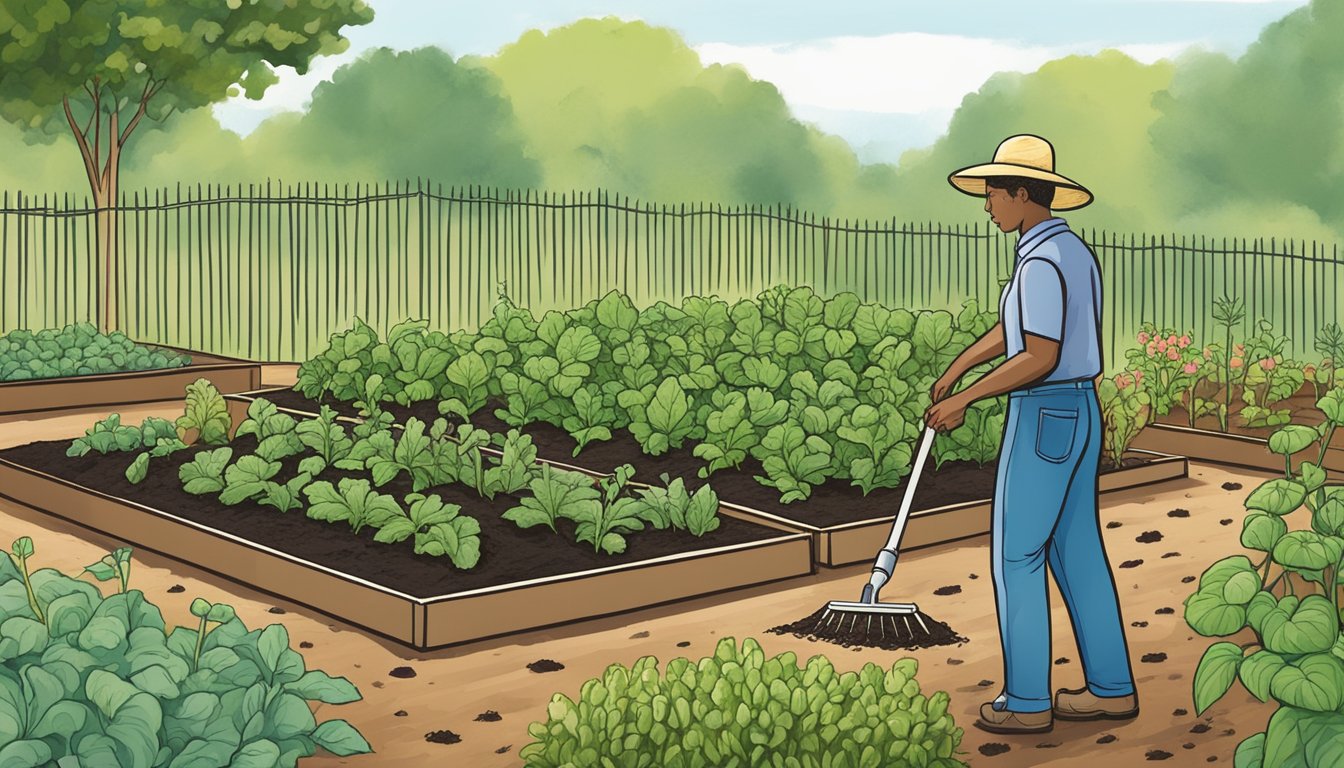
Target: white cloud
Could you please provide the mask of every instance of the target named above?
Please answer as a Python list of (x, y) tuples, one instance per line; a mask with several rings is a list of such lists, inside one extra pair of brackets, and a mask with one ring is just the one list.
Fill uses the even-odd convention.
[(966, 94), (977, 89), (996, 71), (1030, 72), (1057, 57), (1081, 53), (1094, 53), (1104, 48), (1117, 48), (1145, 63), (1176, 54), (1190, 43), (1117, 45), (1085, 43), (1059, 47), (1021, 45), (1014, 41), (919, 33), (897, 33), (870, 37), (835, 37), (799, 44), (741, 46), (723, 43), (708, 43), (694, 47), (705, 63), (742, 64), (753, 77), (772, 82), (791, 105), (835, 110), (913, 114), (956, 109)]

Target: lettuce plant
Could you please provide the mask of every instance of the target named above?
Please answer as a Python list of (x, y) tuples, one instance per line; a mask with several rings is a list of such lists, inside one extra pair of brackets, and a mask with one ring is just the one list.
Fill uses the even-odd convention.
[(300, 421), (295, 428), (295, 433), (301, 443), (315, 454), (302, 459), (298, 469), (313, 476), (318, 475), (328, 467), (334, 467), (351, 455), (354, 443), (348, 436), (343, 425), (337, 422), (335, 410), (326, 405), (321, 405), (318, 418)]
[(140, 450), (144, 448), (155, 448), (161, 440), (177, 441), (179, 437), (177, 430), (172, 422), (158, 417), (147, 417), (140, 426), (122, 425), (119, 414), (113, 413), (95, 423), (82, 437), (74, 439), (65, 454), (70, 457), (84, 456), (91, 452), (102, 454)]
[(689, 494), (681, 477), (670, 481), (667, 473), (661, 476), (664, 487), (652, 486), (636, 490), (639, 507), (635, 510), (637, 516), (659, 530), (670, 528), (686, 530), (697, 536), (703, 536), (719, 527), (719, 499), (708, 484), (702, 486), (693, 494)]
[(347, 522), (355, 534), (368, 524), (376, 529), (402, 515), (401, 509), (393, 497), (372, 490), (367, 480), (342, 477), (337, 488), (327, 481), (317, 481), (303, 489), (309, 501), (307, 517), (328, 522)]
[(564, 418), (563, 427), (577, 442), (572, 455), (577, 456), (589, 442), (610, 440), (612, 436), (610, 429), (615, 423), (615, 397), (603, 391), (594, 384), (588, 383), (576, 391), (573, 396), (574, 414)]
[(657, 658), (643, 657), (628, 668), (616, 663), (600, 677), (584, 683), (576, 700), (558, 692), (549, 702), (546, 721), (533, 723), (528, 730), (533, 740), (518, 754), (530, 767), (547, 768), (575, 765), (645, 766), (672, 768), (731, 765), (965, 768), (957, 757), (963, 733), (949, 712), (949, 695), (941, 690), (926, 697), (916, 680), (918, 661), (904, 657), (886, 669), (870, 662), (856, 672), (840, 673), (826, 657), (817, 654), (801, 666), (792, 651), (768, 658), (755, 639), (720, 639), (712, 656), (696, 660), (676, 657), (661, 670)]
[(14, 561), (0, 557), (0, 624), (5, 628), (0, 639), (0, 723), (6, 723), (0, 748), (5, 766), (163, 766), (212, 765), (293, 767), (320, 746), (342, 757), (372, 751), (362, 735), (344, 719), (316, 723), (310, 702), (338, 705), (360, 700), (359, 691), (346, 679), (307, 669), (302, 655), (291, 649), (287, 632), (281, 624), (249, 631), (229, 606), (198, 599), (190, 606), (196, 627), (167, 627), (161, 612), (138, 590), (128, 588), (130, 551), (121, 549), (85, 570), (101, 580), (117, 578), (122, 589), (105, 598), (96, 587), (47, 568), (28, 574), (28, 560), (35, 553), (31, 540), (16, 541)]
[(597, 551), (606, 554), (618, 554), (625, 551), (627, 544), (624, 534), (642, 530), (645, 524), (639, 513), (644, 510), (635, 498), (621, 495), (634, 471), (631, 465), (626, 464), (616, 468), (612, 476), (599, 481), (601, 491), (600, 504), (572, 508), (577, 514), (572, 518), (576, 524), (576, 539), (580, 542), (592, 544)]
[(1119, 468), (1125, 452), (1133, 441), (1152, 418), (1151, 398), (1142, 385), (1142, 372), (1116, 374), (1112, 377), (1102, 379), (1098, 389), (1098, 396), (1104, 424), (1103, 453)]
[(650, 383), (641, 390), (624, 390), (618, 398), (618, 404), (628, 412), (630, 417), (629, 429), (646, 453), (655, 456), (662, 454), (673, 448), (680, 448), (687, 437), (691, 436), (695, 429), (694, 400), (686, 394), (676, 378), (665, 378), (655, 389)]
[(257, 455), (248, 455), (240, 458), (233, 464), (227, 467), (224, 475), (225, 485), (219, 496), (219, 500), (226, 505), (233, 506), (262, 495), (267, 490), (267, 485), (278, 473), (281, 468), (280, 462), (267, 460)]
[(782, 422), (789, 413), (789, 401), (776, 399), (772, 391), (754, 386), (745, 392), (716, 390), (712, 393), (710, 410), (706, 422), (705, 439), (694, 447), (692, 454), (709, 462), (707, 466), (700, 469), (698, 475), (705, 478), (719, 469), (730, 468), (737, 469), (751, 452), (758, 446), (766, 430)]
[(233, 455), (233, 448), (226, 446), (197, 453), (190, 462), (183, 464), (179, 469), (179, 477), (185, 492), (196, 495), (201, 495), (221, 492), (225, 486), (225, 469)]
[(896, 487), (904, 476), (909, 473), (913, 449), (912, 442), (918, 434), (914, 424), (909, 423), (900, 411), (888, 405), (877, 407), (861, 403), (843, 417), (836, 434), (840, 439), (860, 449), (850, 453), (848, 472), (853, 484), (860, 487), (866, 495), (878, 487)]
[(456, 567), (466, 570), (475, 566), (480, 558), (479, 523), (473, 518), (460, 514), (460, 505), (444, 504), (440, 496), (412, 493), (404, 499), (409, 506), (400, 516), (389, 519), (380, 526), (374, 537), (377, 542), (396, 543), (414, 536), (414, 553), (438, 556), (447, 555)]
[[(1202, 573), (1197, 590), (1185, 600), (1184, 618), (1191, 628), (1205, 637), (1228, 637), (1250, 629), (1255, 640), (1243, 644), (1221, 640), (1208, 647), (1195, 670), (1192, 693), (1197, 713), (1203, 713), (1238, 681), (1259, 700), (1278, 704), (1264, 731), (1244, 739), (1236, 748), (1235, 763), (1239, 767), (1337, 764), (1340, 747), (1338, 735), (1344, 728), (1344, 637), (1341, 633), (1341, 589), (1344, 579), (1344, 485), (1330, 484), (1322, 464), (1334, 431), (1344, 424), (1344, 389), (1334, 389), (1316, 403), (1328, 420), (1318, 428), (1290, 424), (1270, 436), (1269, 449), (1284, 456), (1284, 476), (1263, 482), (1245, 498), (1241, 544), (1255, 556), (1236, 554), (1217, 561)], [(1305, 460), (1294, 470), (1291, 457), (1318, 445), (1315, 458)], [(1309, 527), (1290, 531), (1289, 516), (1301, 520), (1305, 511)]]
[(761, 460), (766, 476), (755, 476), (756, 480), (764, 485), (775, 488), (781, 492), (781, 503), (785, 504), (809, 498), (812, 486), (823, 484), (832, 458), (832, 446), (827, 440), (814, 434), (808, 434), (800, 424), (791, 419), (770, 429), (762, 441), (755, 456)]
[(282, 412), (271, 402), (263, 398), (259, 398), (249, 403), (246, 419), (240, 423), (234, 435), (234, 439), (252, 434), (258, 442), (256, 453), (270, 461), (275, 461), (304, 452), (304, 444), (297, 432), (297, 422), (291, 415)]
[(504, 512), (502, 517), (525, 529), (538, 525), (545, 525), (555, 532), (556, 521), (562, 518), (575, 519), (591, 516), (594, 512), (591, 508), (601, 506), (601, 494), (595, 486), (591, 478), (581, 473), (556, 468), (549, 464), (544, 464), (528, 485), (531, 495), (522, 497), (518, 506)]
[(176, 420), (176, 427), (185, 432), (192, 430), (196, 432), (195, 442), (211, 445), (221, 445), (228, 442), (228, 433), (232, 424), (225, 400), (212, 383), (206, 379), (201, 378), (186, 386), (185, 413)]
[(0, 336), (0, 381), (18, 381), (131, 371), (167, 369), (190, 365), (190, 356), (169, 350), (136, 344), (122, 333), (102, 334), (92, 324), (82, 323), (57, 329), (29, 330), (16, 330)]

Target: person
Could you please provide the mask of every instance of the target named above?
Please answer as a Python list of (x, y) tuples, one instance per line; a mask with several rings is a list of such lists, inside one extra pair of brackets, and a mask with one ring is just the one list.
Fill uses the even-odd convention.
[[(1028, 134), (1009, 137), (998, 146), (992, 162), (959, 169), (948, 180), (959, 191), (985, 199), (984, 210), (1002, 231), (1019, 233), (1013, 272), (1001, 296), (999, 322), (958, 356), (934, 384), (924, 422), (943, 434), (959, 426), (973, 401), (1009, 393), (992, 509), (991, 562), (1005, 672), (1002, 694), (982, 706), (975, 726), (994, 733), (1038, 733), (1052, 730), (1054, 720), (1128, 719), (1138, 715), (1138, 702), (1115, 587), (1099, 529), (1097, 473), (1103, 433), (1095, 382), (1101, 374), (1101, 279), (1096, 255), (1053, 211), (1078, 209), (1094, 198), (1084, 186), (1055, 172), (1054, 147), (1042, 137)], [(1044, 566), (1048, 563), (1072, 620), (1086, 683), (1084, 688), (1057, 690), (1053, 704), (1049, 692), (1051, 624)], [(966, 371), (1002, 356), (1006, 359), (961, 392), (952, 392)]]

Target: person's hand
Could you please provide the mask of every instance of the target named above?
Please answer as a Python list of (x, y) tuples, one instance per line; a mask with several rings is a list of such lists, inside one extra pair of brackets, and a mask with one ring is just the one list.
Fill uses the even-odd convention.
[(949, 368), (945, 373), (936, 380), (931, 391), (931, 402), (936, 403), (944, 399), (952, 390), (960, 377), (953, 374), (953, 371)]
[(963, 424), (967, 405), (959, 395), (953, 395), (930, 406), (926, 411), (924, 417), (925, 425), (941, 433), (950, 432)]

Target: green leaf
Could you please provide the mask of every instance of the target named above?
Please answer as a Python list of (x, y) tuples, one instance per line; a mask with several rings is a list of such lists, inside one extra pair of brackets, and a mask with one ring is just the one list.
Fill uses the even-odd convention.
[(1232, 605), (1246, 605), (1260, 591), (1263, 585), (1258, 573), (1241, 572), (1234, 574), (1223, 586), (1223, 600)]
[(1263, 768), (1263, 760), (1266, 734), (1261, 731), (1242, 741), (1237, 747), (1234, 757), (1234, 768)]
[(228, 467), (225, 472), (225, 487), (218, 498), (226, 505), (234, 505), (259, 496), (265, 493), (268, 481), (278, 473), (282, 464), (277, 461), (269, 461), (259, 456), (242, 456), (236, 463)]
[(233, 454), (232, 447), (222, 447), (196, 454), (191, 462), (182, 465), (179, 470), (179, 479), (183, 483), (185, 492), (200, 495), (220, 492), (224, 487), (224, 471)]
[(1327, 480), (1326, 471), (1315, 464), (1309, 462), (1305, 462), (1300, 465), (1299, 471), (1300, 481), (1309, 494), (1310, 493), (1324, 486)]
[(311, 737), (317, 744), (333, 754), (340, 756), (371, 753), (372, 748), (359, 732), (345, 720), (330, 720), (322, 723), (314, 730)]
[(199, 443), (217, 445), (227, 442), (231, 422), (225, 401), (213, 384), (202, 377), (187, 386), (185, 414), (177, 419), (176, 426), (183, 430), (197, 429)]
[(319, 701), (330, 704), (342, 704), (360, 700), (362, 697), (356, 687), (345, 677), (332, 677), (319, 670), (310, 670), (295, 682), (287, 684), (285, 689), (305, 699)]
[(1328, 536), (1339, 536), (1344, 535), (1344, 501), (1336, 496), (1331, 496), (1313, 512), (1311, 526), (1316, 532)]
[(40, 768), (48, 764), (53, 757), (50, 747), (42, 741), (34, 739), (11, 741), (0, 750), (0, 764), (9, 768)]
[(1268, 701), (1270, 685), (1274, 675), (1286, 664), (1282, 657), (1270, 651), (1262, 649), (1245, 658), (1242, 662), (1239, 671), (1240, 678), (1245, 688), (1263, 702)]
[(1268, 446), (1270, 451), (1281, 455), (1290, 456), (1304, 450), (1318, 440), (1319, 436), (1313, 428), (1301, 425), (1287, 425), (1276, 430), (1268, 437)]
[(1287, 533), (1287, 524), (1281, 517), (1261, 512), (1257, 512), (1247, 515), (1243, 522), (1243, 529), (1240, 540), (1244, 547), (1264, 552), (1271, 552), (1280, 539)]
[(1335, 712), (1344, 702), (1344, 662), (1328, 653), (1316, 653), (1288, 663), (1275, 673), (1270, 684), (1270, 692), (1273, 697), (1290, 706), (1320, 712)]
[(1298, 481), (1279, 478), (1267, 481), (1254, 490), (1243, 503), (1248, 510), (1258, 510), (1279, 516), (1285, 515), (1297, 509), (1304, 503), (1307, 493), (1306, 488)]
[(1282, 598), (1275, 607), (1265, 610), (1263, 616), (1258, 616), (1259, 630), (1265, 648), (1279, 654), (1304, 654), (1328, 651), (1339, 635), (1339, 617), (1327, 599), (1319, 595), (1308, 595), (1299, 602), (1292, 596)]
[(1235, 643), (1219, 642), (1209, 647), (1201, 658), (1194, 675), (1194, 702), (1197, 714), (1201, 714), (1226, 693), (1235, 679), (1242, 659), (1241, 649)]
[(1321, 570), (1337, 563), (1344, 552), (1344, 540), (1331, 536), (1324, 536), (1314, 531), (1293, 531), (1284, 535), (1274, 547), (1273, 556), (1275, 561), (1286, 567), (1314, 570)]
[(128, 481), (133, 484), (138, 484), (144, 480), (147, 474), (150, 458), (150, 452), (144, 452), (139, 454), (125, 472), (125, 476)]
[(242, 746), (233, 757), (232, 761), (228, 764), (228, 768), (273, 768), (282, 764), (280, 760), (281, 753), (278, 745), (268, 739), (261, 739)]

